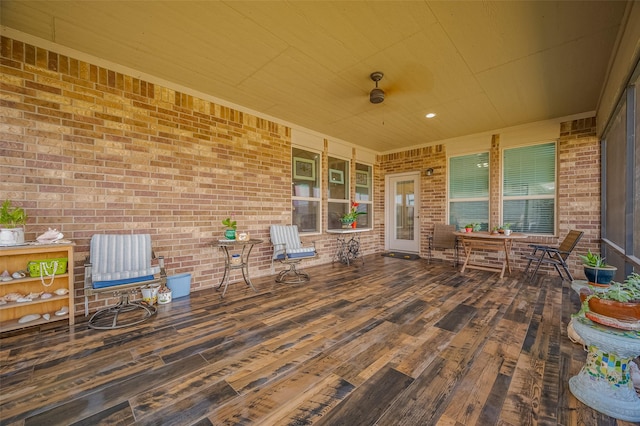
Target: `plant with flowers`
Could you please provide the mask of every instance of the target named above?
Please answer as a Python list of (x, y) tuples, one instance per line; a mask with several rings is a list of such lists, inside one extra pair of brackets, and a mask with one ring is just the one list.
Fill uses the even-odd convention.
[(341, 219), (342, 222), (353, 222), (357, 221), (358, 216), (366, 214), (366, 212), (356, 210), (358, 209), (359, 203), (355, 202), (351, 202), (351, 207), (348, 213), (344, 214)]

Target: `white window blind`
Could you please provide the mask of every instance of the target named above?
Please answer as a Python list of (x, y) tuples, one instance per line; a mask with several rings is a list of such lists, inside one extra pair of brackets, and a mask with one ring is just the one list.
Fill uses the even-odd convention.
[(482, 153), (455, 157), (451, 157), (449, 161), (449, 223), (456, 225), (457, 229), (463, 228), (467, 223), (481, 223), (481, 229), (487, 230), (489, 217), (489, 152)]
[(503, 223), (509, 223), (514, 231), (538, 234), (554, 235), (555, 219), (556, 175), (556, 144), (552, 143), (503, 150)]

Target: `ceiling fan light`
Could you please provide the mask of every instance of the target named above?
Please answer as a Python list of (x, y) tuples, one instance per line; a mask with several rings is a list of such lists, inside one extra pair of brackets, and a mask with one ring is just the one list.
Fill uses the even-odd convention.
[(379, 88), (375, 88), (371, 90), (370, 95), (370, 102), (374, 104), (382, 103), (384, 101), (385, 95), (384, 91)]

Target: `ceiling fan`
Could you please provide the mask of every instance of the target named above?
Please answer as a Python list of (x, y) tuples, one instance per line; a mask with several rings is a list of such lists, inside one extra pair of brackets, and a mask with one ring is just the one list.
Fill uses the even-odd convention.
[(371, 103), (375, 104), (382, 103), (385, 97), (385, 92), (378, 87), (378, 82), (383, 78), (384, 74), (378, 71), (379, 72), (374, 72), (370, 74), (370, 78), (375, 82), (375, 88), (370, 91), (369, 97)]

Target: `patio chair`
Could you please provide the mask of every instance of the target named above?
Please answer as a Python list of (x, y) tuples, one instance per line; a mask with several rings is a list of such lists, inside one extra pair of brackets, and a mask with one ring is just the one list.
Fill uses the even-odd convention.
[[(533, 280), (542, 264), (551, 265), (556, 269), (562, 280), (574, 281), (566, 262), (569, 256), (584, 234), (582, 231), (571, 230), (557, 248), (551, 246), (532, 244), (528, 245), (534, 249), (531, 254), (523, 256), (528, 260), (527, 266), (524, 271), (525, 276), (527, 276), (529, 268), (534, 261), (536, 265), (534, 271), (527, 279)], [(566, 279), (562, 272), (562, 271), (566, 274)]]
[(89, 259), (85, 264), (84, 292), (85, 296), (85, 316), (88, 316), (88, 296), (110, 292), (116, 296), (120, 296), (120, 301), (115, 305), (100, 309), (91, 316), (88, 322), (89, 327), (95, 329), (115, 329), (139, 324), (147, 320), (156, 313), (156, 307), (143, 301), (133, 301), (129, 298), (143, 287), (151, 285), (165, 286), (166, 282), (166, 274), (163, 257), (158, 257), (158, 266), (152, 266), (151, 261), (155, 257), (151, 247), (151, 239), (149, 234), (125, 235), (116, 235), (96, 234), (91, 238)]
[(270, 237), (274, 250), (272, 259), (272, 263), (277, 260), (288, 267), (278, 274), (275, 281), (279, 283), (300, 283), (307, 282), (311, 279), (308, 274), (298, 269), (297, 266), (302, 260), (315, 257), (317, 253), (314, 242), (311, 246), (303, 246), (299, 236), (297, 225), (271, 225), (270, 230)]
[(432, 249), (440, 249), (444, 250), (453, 248), (455, 256), (454, 261), (454, 266), (458, 266), (458, 245), (457, 238), (454, 234), (455, 230), (455, 225), (435, 224), (433, 234), (428, 237), (429, 241), (428, 251), (429, 253), (429, 263), (432, 259)]

